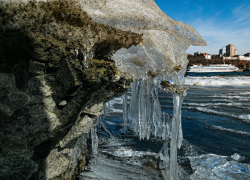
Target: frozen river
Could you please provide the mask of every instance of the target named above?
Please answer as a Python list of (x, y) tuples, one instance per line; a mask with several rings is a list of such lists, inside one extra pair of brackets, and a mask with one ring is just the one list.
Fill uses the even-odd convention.
[[(179, 157), (178, 162), (187, 173), (191, 179), (250, 179), (250, 173), (250, 85), (249, 87), (250, 77), (247, 72), (243, 74), (236, 73), (229, 75), (206, 75), (190, 76), (186, 77), (186, 83), (191, 85), (184, 100), (182, 108), (182, 124), (184, 140), (183, 146), (178, 153)], [(150, 179), (158, 177), (156, 172), (150, 173), (141, 169), (144, 160), (135, 158), (144, 157), (157, 157), (165, 141), (153, 138), (140, 141), (129, 129), (124, 135), (123, 121), (122, 98), (117, 98), (107, 103), (106, 116), (104, 122), (108, 131), (104, 131), (102, 127), (97, 135), (100, 137), (99, 148), (100, 152), (119, 158), (127, 158), (132, 157), (133, 159), (128, 161), (132, 164), (123, 167), (119, 165), (119, 160), (115, 162), (109, 162), (106, 156), (99, 158), (97, 165), (92, 165), (93, 169), (97, 168), (98, 172), (103, 167), (110, 168), (111, 164), (118, 163), (114, 166), (123, 172), (122, 178), (140, 179), (146, 176)], [(159, 91), (159, 99), (162, 112), (168, 113), (171, 117), (173, 113), (173, 99), (172, 94), (164, 91)], [(143, 176), (134, 173), (134, 170), (127, 174), (132, 165), (140, 171)], [(115, 175), (109, 179), (116, 179), (120, 175)], [(107, 140), (108, 137), (115, 137), (115, 140)], [(130, 93), (128, 93), (128, 99), (130, 99)], [(104, 176), (104, 172), (99, 175)], [(181, 179), (188, 179), (186, 177)]]

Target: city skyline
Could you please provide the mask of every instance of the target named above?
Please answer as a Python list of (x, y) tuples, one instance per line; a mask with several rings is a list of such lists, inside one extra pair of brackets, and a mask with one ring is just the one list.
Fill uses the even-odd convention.
[(224, 47), (229, 44), (234, 44), (235, 47), (237, 47), (238, 53), (240, 56), (250, 51), (250, 5), (249, 0), (240, 0), (236, 1), (232, 0), (224, 0), (218, 1), (214, 0), (208, 1), (188, 0), (184, 0), (168, 1), (168, 2), (161, 0), (154, 0), (157, 4), (162, 10), (167, 15), (174, 20), (183, 22), (194, 27), (195, 29), (207, 43), (208, 45), (204, 47), (192, 46), (187, 50), (187, 53), (192, 54), (195, 52), (206, 52), (210, 54), (219, 54), (218, 50), (222, 47)]

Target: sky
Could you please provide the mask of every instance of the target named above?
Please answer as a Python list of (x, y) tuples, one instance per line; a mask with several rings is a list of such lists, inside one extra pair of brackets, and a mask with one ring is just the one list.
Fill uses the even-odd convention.
[(219, 54), (219, 50), (229, 44), (233, 44), (235, 49), (238, 51), (238, 55), (242, 55), (250, 51), (250, 0), (173, 0), (155, 0), (155, 2), (161, 9), (167, 15), (174, 20), (183, 22), (194, 27), (194, 28), (208, 44), (204, 47), (192, 46), (187, 50), (187, 53), (192, 54), (195, 52), (200, 52), (212, 54)]

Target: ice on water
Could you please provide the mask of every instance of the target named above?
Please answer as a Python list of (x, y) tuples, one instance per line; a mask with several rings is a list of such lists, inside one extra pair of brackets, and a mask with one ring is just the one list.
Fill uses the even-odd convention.
[(235, 154), (230, 157), (211, 154), (206, 154), (208, 155), (205, 155), (189, 157), (191, 164), (193, 170), (195, 171), (193, 175), (191, 175), (191, 179), (194, 180), (218, 180), (222, 179), (237, 180), (246, 180), (250, 179), (250, 165), (246, 164), (242, 164), (236, 160), (240, 159), (240, 155), (239, 154)]
[[(114, 53), (111, 60), (115, 61), (116, 67), (121, 71), (130, 74), (134, 78), (134, 82), (131, 88), (131, 99), (129, 102), (126, 94), (123, 98), (123, 107), (124, 131), (127, 125), (138, 135), (140, 139), (150, 139), (152, 136), (166, 140), (171, 136), (170, 157), (170, 179), (174, 180), (178, 179), (177, 166), (177, 146), (180, 147), (182, 142), (181, 114), (181, 106), (183, 99), (181, 87), (184, 83), (184, 76), (188, 61), (186, 51), (190, 45), (206, 45), (206, 43), (192, 27), (173, 20), (163, 13), (153, 0), (84, 0), (80, 0), (83, 10), (97, 22), (125, 31), (130, 31), (138, 34), (142, 34), (142, 42), (127, 49), (123, 48)], [(172, 91), (174, 95), (174, 113), (172, 119), (168, 114), (162, 113), (158, 97), (158, 89), (160, 86), (160, 81), (171, 81), (173, 85)], [(96, 130), (92, 128), (91, 132), (93, 140), (97, 142), (96, 134)], [(92, 153), (97, 153), (94, 148)], [(162, 154), (167, 157), (167, 152)], [(91, 46), (86, 48), (91, 50)], [(92, 145), (96, 147), (96, 142)], [(106, 116), (107, 110), (104, 111)]]
[(229, 76), (231, 77), (224, 76), (218, 77), (220, 76), (202, 77), (191, 77), (189, 76), (185, 78), (185, 83), (190, 85), (205, 86), (249, 86), (250, 84), (250, 77), (248, 76), (234, 76), (236, 77)]

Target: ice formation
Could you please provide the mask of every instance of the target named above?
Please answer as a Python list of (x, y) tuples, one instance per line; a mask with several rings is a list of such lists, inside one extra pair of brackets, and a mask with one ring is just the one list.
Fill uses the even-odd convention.
[(249, 86), (250, 84), (250, 77), (248, 76), (239, 76), (231, 77), (233, 76), (227, 77), (228, 76), (220, 77), (216, 76), (206, 77), (191, 77), (191, 76), (185, 78), (185, 83), (190, 85), (203, 86)]
[(86, 139), (87, 139), (85, 135), (78, 138), (78, 139), (73, 150), (72, 149), (68, 155), (69, 157), (70, 155), (70, 163), (68, 167), (68, 172), (71, 172), (71, 169), (75, 167), (76, 165), (77, 167), (78, 161), (79, 161), (83, 158), (82, 154), (85, 149)]
[(99, 1), (95, 0), (81, 0), (82, 7), (95, 21), (124, 31), (129, 31), (140, 34), (143, 34), (143, 42), (139, 45), (130, 47), (129, 49), (122, 49), (117, 51), (113, 57), (113, 59), (119, 69), (132, 75), (136, 78), (146, 75), (148, 70), (150, 70), (155, 73), (172, 73), (177, 64), (181, 66), (184, 72), (186, 68), (187, 62), (185, 50), (191, 45), (206, 45), (206, 43), (194, 29), (190, 26), (186, 25), (181, 22), (176, 22), (163, 13), (153, 0), (129, 0), (125, 1), (121, 0), (103, 0)]
[(238, 162), (237, 159), (235, 162), (235, 156), (239, 157), (241, 155), (236, 155), (234, 154), (232, 158), (225, 156), (216, 155), (212, 154), (209, 154), (205, 155), (189, 157), (192, 169), (195, 171), (193, 175), (191, 177), (192, 180), (215, 180), (219, 179), (242, 180), (248, 180), (250, 177), (250, 166), (247, 164), (243, 164)]
[[(181, 123), (181, 108), (185, 92), (179, 92), (180, 88), (179, 86), (168, 85), (172, 86), (171, 90), (175, 89), (173, 93), (174, 105), (173, 121), (169, 115), (164, 112), (162, 114), (160, 103), (158, 99), (159, 80), (148, 77), (147, 79), (143, 79), (140, 81), (136, 81), (132, 84), (131, 89), (131, 99), (129, 103), (129, 109), (128, 113), (129, 125), (138, 136), (142, 139), (150, 139), (151, 136), (165, 140), (171, 138), (170, 149), (170, 175), (171, 179), (178, 179), (177, 164), (177, 147), (180, 148), (182, 143), (183, 137)], [(167, 143), (165, 143), (162, 150), (159, 153), (160, 158), (165, 165), (169, 163), (169, 159), (168, 148)], [(128, 104), (125, 101), (124, 104)], [(160, 84), (164, 84), (163, 82)]]
[(158, 86), (159, 84), (157, 80), (153, 80), (150, 76), (148, 79), (144, 79), (140, 81), (135, 81), (131, 86), (131, 99), (129, 103), (128, 117), (129, 121), (129, 125), (133, 130), (139, 137), (141, 139), (150, 139), (151, 136), (165, 140), (170, 137), (171, 127), (171, 120), (168, 114), (164, 112), (162, 114), (161, 110), (160, 103), (158, 99)]
[[(174, 112), (173, 116), (170, 154), (170, 168), (171, 180), (178, 180), (177, 169), (177, 146), (180, 147), (182, 142), (181, 113), (181, 109), (185, 88), (183, 88), (185, 71), (188, 62), (186, 51), (190, 45), (206, 45), (206, 43), (192, 27), (179, 22), (174, 21), (162, 12), (153, 0), (85, 0), (80, 0), (83, 10), (95, 20), (93, 21), (118, 29), (125, 31), (130, 31), (139, 34), (143, 34), (143, 41), (136, 46), (132, 46), (127, 49), (123, 48), (115, 52), (112, 58), (115, 62), (118, 69), (133, 76), (135, 81), (131, 88), (132, 95), (128, 109), (127, 100), (127, 96), (124, 96), (124, 103), (123, 108), (124, 116), (124, 125), (126, 126), (129, 119), (129, 126), (132, 127), (134, 132), (139, 135), (140, 139), (148, 139), (152, 136), (165, 140), (170, 137), (171, 128), (170, 127), (171, 121), (168, 114), (162, 113), (158, 97), (158, 89), (161, 83), (162, 88), (171, 91), (174, 97)], [(95, 132), (93, 129), (93, 137), (95, 137)], [(91, 45), (86, 49), (91, 49)]]

